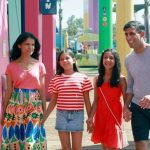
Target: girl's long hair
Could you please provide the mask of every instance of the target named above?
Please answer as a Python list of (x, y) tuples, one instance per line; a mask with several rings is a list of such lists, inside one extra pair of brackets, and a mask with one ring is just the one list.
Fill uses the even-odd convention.
[(16, 40), (14, 44), (10, 53), (10, 61), (13, 61), (17, 59), (21, 56), (21, 49), (17, 46), (21, 44), (29, 38), (33, 39), (35, 42), (35, 48), (33, 54), (30, 56), (38, 60), (39, 58), (40, 44), (38, 40), (32, 33), (28, 32), (23, 32), (25, 33), (20, 34)]
[[(64, 69), (60, 66), (60, 58), (62, 54), (67, 54), (73, 58), (75, 58), (74, 53), (72, 51), (68, 50), (69, 51), (61, 51), (58, 56), (57, 61), (56, 71), (56, 75), (62, 75), (60, 74), (64, 73)], [(79, 72), (78, 68), (75, 62), (73, 65), (73, 69), (75, 72)]]
[(105, 69), (105, 68), (103, 64), (103, 58), (105, 53), (107, 52), (111, 52), (113, 55), (115, 60), (115, 64), (113, 68), (112, 75), (110, 81), (110, 86), (113, 87), (117, 87), (119, 85), (120, 79), (121, 68), (120, 59), (118, 54), (116, 50), (112, 49), (107, 49), (104, 51), (103, 52), (101, 56), (99, 67), (98, 72), (99, 74), (97, 84), (98, 88), (100, 85), (101, 87), (104, 81)]

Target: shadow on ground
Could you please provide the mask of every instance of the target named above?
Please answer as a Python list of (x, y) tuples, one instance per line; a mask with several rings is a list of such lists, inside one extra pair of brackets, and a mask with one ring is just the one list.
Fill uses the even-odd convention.
[[(93, 145), (89, 146), (86, 146), (81, 149), (83, 150), (103, 150), (102, 147), (103, 146), (97, 145)], [(129, 141), (129, 147), (128, 145), (125, 149), (124, 147), (123, 150), (134, 150), (134, 142), (133, 141)]]
[[(83, 145), (82, 150), (103, 150), (101, 145), (92, 145), (88, 146), (84, 146)], [(128, 145), (125, 149), (124, 147), (123, 150), (134, 150), (135, 149), (134, 146), (134, 142), (133, 141), (129, 141), (129, 147)], [(60, 150), (62, 149), (58, 149), (56, 150)]]

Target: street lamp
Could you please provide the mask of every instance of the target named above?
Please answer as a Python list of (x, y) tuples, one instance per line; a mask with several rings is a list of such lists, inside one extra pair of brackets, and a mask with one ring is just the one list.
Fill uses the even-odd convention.
[(59, 9), (59, 51), (61, 51), (62, 47), (62, 11), (61, 4), (62, 0), (56, 0), (58, 1)]

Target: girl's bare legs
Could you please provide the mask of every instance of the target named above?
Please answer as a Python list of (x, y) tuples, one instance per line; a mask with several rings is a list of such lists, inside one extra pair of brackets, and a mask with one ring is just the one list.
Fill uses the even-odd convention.
[(113, 148), (109, 148), (104, 145), (102, 145), (103, 150), (119, 150), (121, 149)]
[(102, 143), (102, 146), (103, 150), (108, 150), (110, 149), (106, 148)]
[(59, 134), (59, 138), (61, 142), (62, 150), (71, 150), (70, 136), (70, 133), (68, 132), (59, 131), (58, 134)]
[(71, 133), (72, 137), (72, 150), (81, 150), (82, 148), (82, 132), (73, 132)]

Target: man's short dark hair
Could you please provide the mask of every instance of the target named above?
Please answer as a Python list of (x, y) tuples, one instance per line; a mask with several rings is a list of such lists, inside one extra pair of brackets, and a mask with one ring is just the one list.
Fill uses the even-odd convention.
[(129, 28), (133, 28), (139, 33), (143, 32), (144, 30), (145, 32), (145, 27), (141, 22), (137, 21), (130, 21), (125, 24), (123, 29), (124, 31)]

